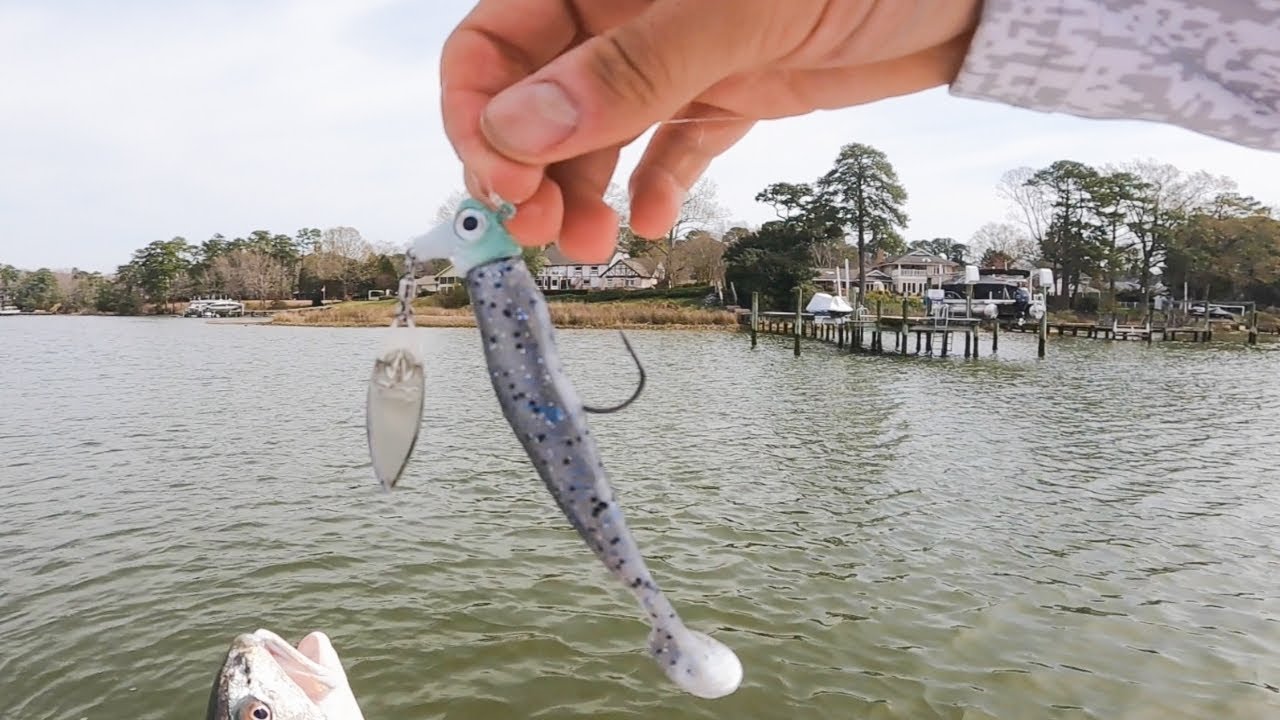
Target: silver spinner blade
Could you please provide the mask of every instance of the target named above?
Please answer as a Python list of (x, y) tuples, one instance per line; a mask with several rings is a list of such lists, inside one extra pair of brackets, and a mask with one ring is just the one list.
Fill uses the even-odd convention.
[(407, 254), (405, 275), (400, 280), (399, 302), (387, 343), (374, 365), (367, 395), (366, 414), (367, 435), (371, 461), (375, 475), (386, 490), (393, 488), (403, 472), (414, 449), (421, 425), (425, 392), (425, 368), (420, 354), (412, 341), (414, 327), (411, 302), (414, 296), (413, 257)]

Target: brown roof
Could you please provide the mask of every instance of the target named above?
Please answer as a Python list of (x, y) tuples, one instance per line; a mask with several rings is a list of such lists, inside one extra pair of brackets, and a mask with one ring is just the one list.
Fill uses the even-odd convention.
[(638, 276), (642, 278), (654, 278), (657, 268), (661, 264), (660, 259), (649, 257), (644, 257), (642, 258), (623, 258), (605, 271), (604, 275), (608, 275), (619, 265), (623, 265), (629, 268)]

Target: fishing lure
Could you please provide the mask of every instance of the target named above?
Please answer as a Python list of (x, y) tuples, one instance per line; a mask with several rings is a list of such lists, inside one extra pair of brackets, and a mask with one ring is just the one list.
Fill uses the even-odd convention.
[[(413, 241), (409, 253), (416, 258), (450, 258), (457, 273), (466, 279), (491, 380), (505, 416), (550, 493), (576, 531), (605, 566), (632, 593), (647, 616), (651, 628), (648, 644), (650, 654), (674, 684), (700, 698), (719, 698), (735, 692), (743, 677), (743, 667), (731, 648), (705, 634), (686, 627), (649, 572), (628, 527), (608, 481), (600, 453), (586, 421), (586, 413), (614, 412), (634, 401), (645, 383), (642, 366), (639, 386), (629, 400), (612, 409), (584, 406), (562, 366), (546, 301), (503, 223), (514, 215), (514, 208), (504, 201), (494, 210), (472, 198), (463, 201), (452, 219)], [(396, 419), (379, 421), (379, 428), (404, 420), (416, 431), (419, 421), (407, 417), (413, 409), (422, 365), (400, 346), (392, 346), (379, 360), (374, 380), (402, 379), (411, 387), (393, 404), (403, 415)], [(378, 475), (390, 488), (403, 468), (403, 460), (390, 456), (392, 448), (412, 452), (401, 430), (379, 448), (387, 452)], [(394, 381), (390, 390), (378, 389), (378, 398), (394, 398)], [(634, 360), (635, 354), (624, 334), (622, 338)], [(378, 430), (370, 427), (371, 449)]]
[(399, 281), (398, 304), (391, 323), (391, 330), (375, 363), (367, 394), (366, 427), (371, 460), (375, 475), (386, 489), (393, 486), (405, 468), (416, 442), (420, 426), (425, 394), (425, 370), (420, 348), (414, 343), (412, 301), (416, 293), (414, 278), (415, 255), (411, 248), (406, 254), (405, 271)]

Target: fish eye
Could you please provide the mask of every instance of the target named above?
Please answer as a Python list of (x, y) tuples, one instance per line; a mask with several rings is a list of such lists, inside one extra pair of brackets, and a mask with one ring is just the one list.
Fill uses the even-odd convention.
[(269, 707), (265, 704), (255, 699), (244, 707), (239, 716), (239, 720), (271, 720), (272, 713)]
[(487, 224), (485, 216), (481, 213), (472, 209), (467, 209), (459, 213), (455, 221), (454, 229), (458, 236), (467, 241), (476, 240), (484, 234)]

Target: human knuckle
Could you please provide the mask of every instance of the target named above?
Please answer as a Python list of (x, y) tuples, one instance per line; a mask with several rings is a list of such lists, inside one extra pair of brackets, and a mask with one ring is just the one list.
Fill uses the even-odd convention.
[(663, 86), (669, 82), (671, 74), (664, 62), (663, 55), (651, 38), (641, 32), (620, 28), (619, 30), (602, 36), (592, 69), (601, 85), (618, 100), (647, 104), (656, 101), (659, 97)]

